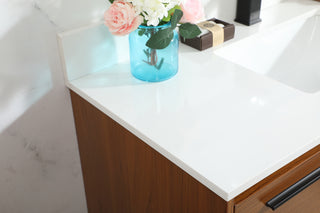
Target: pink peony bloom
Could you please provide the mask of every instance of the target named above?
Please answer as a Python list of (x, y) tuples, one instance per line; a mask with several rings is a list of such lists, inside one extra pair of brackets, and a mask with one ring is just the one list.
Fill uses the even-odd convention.
[(201, 3), (201, 0), (183, 0), (181, 5), (180, 5), (183, 12), (183, 16), (181, 20), (182, 24), (183, 23), (189, 22), (194, 24), (201, 20), (205, 18), (204, 9)]
[(110, 32), (115, 35), (126, 35), (137, 29), (139, 25), (143, 22), (143, 17), (139, 15), (136, 15), (133, 5), (129, 3), (125, 2), (121, 0), (118, 0), (113, 2), (113, 3), (110, 7), (104, 14), (105, 25), (109, 28)]

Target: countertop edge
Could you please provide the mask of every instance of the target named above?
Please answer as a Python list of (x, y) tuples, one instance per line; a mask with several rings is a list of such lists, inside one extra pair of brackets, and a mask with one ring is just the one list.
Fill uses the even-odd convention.
[(236, 196), (231, 197), (229, 193), (225, 191), (213, 183), (197, 172), (182, 161), (171, 154), (163, 148), (149, 138), (144, 135), (129, 124), (115, 115), (111, 112), (102, 106), (97, 102), (79, 90), (73, 84), (68, 82), (66, 86), (71, 90), (87, 101), (105, 114), (125, 128), (127, 130), (133, 134), (162, 155), (183, 170), (194, 178), (219, 196), (226, 201), (232, 200)]
[[(125, 121), (109, 110), (100, 103), (93, 98), (87, 95), (86, 92), (80, 89), (67, 79), (67, 76), (65, 76), (65, 81), (68, 88), (76, 93), (98, 109), (129, 131), (158, 152), (176, 165), (198, 181), (219, 196), (226, 201), (230, 201), (276, 171), (310, 150), (319, 144), (320, 144), (320, 138), (315, 138), (314, 140), (308, 141), (301, 146), (284, 157), (271, 167), (264, 170), (259, 174), (242, 182), (244, 183), (233, 189), (231, 188), (227, 191), (218, 186), (195, 170), (193, 169), (184, 162), (177, 157), (172, 154), (155, 142), (141, 132), (136, 130), (136, 128)], [(253, 26), (251, 29), (256, 32), (251, 35), (256, 34), (262, 32), (258, 28), (258, 26)], [(241, 36), (244, 38), (247, 36)], [(67, 73), (66, 69), (64, 72)], [(238, 27), (241, 29), (241, 26)], [(228, 43), (230, 44), (234, 42)]]
[(91, 104), (115, 121), (144, 142), (187, 173), (209, 189), (216, 194), (226, 201), (230, 201), (242, 193), (262, 180), (297, 158), (309, 151), (315, 147), (320, 144), (320, 138), (311, 141), (304, 146), (299, 148), (300, 149), (286, 156), (278, 163), (272, 167), (267, 169), (259, 175), (251, 179), (248, 179), (243, 185), (232, 191), (227, 192), (218, 186), (213, 183), (193, 169), (181, 160), (171, 154), (166, 150), (153, 141), (149, 138), (137, 130), (132, 126), (108, 110), (100, 104), (88, 96), (83, 92), (73, 85), (72, 83), (68, 82), (67, 87), (71, 90), (76, 93)]

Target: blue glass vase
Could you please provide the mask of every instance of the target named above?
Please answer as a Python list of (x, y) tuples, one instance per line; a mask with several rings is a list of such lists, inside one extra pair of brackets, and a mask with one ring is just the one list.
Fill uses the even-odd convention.
[(152, 35), (158, 31), (164, 29), (171, 27), (170, 23), (159, 26), (141, 26), (136, 30), (129, 35), (130, 53), (130, 60), (131, 72), (134, 77), (143, 81), (152, 82), (158, 82), (166, 80), (172, 78), (178, 71), (178, 60), (179, 38), (178, 34), (174, 29), (174, 36), (169, 46), (164, 49), (158, 50), (152, 49), (146, 46), (146, 44), (150, 37)]

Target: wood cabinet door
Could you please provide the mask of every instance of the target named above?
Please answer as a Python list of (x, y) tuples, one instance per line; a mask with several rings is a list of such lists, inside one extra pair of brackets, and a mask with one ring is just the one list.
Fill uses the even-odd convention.
[[(320, 145), (310, 152), (302, 156), (278, 171), (254, 187), (254, 189), (249, 192), (245, 193), (239, 197), (234, 209), (236, 213), (320, 213), (320, 179), (319, 181), (320, 173)], [(267, 202), (279, 195), (281, 192), (282, 193), (282, 198), (290, 198), (285, 202), (274, 210), (267, 206)], [(301, 189), (299, 190), (291, 190), (290, 193), (284, 193), (283, 192), (288, 192), (288, 189)], [(295, 195), (291, 197), (287, 195)], [(294, 188), (293, 186), (300, 186)], [(277, 199), (278, 202), (281, 199)]]

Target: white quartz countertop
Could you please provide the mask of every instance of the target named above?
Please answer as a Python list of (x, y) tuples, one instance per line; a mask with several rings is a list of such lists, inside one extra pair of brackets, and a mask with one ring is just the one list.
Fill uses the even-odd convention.
[(265, 9), (262, 14), (263, 23), (250, 27), (236, 25), (236, 38), (219, 47), (200, 52), (184, 45), (180, 45), (180, 68), (178, 74), (168, 81), (157, 83), (145, 83), (131, 77), (128, 61), (128, 49), (127, 38), (114, 38), (109, 35), (106, 28), (99, 24), (59, 34), (67, 86), (127, 129), (228, 202), (235, 197), (291, 161), (319, 144), (320, 130), (320, 93), (305, 93), (236, 65), (216, 55), (215, 51), (247, 36), (270, 28), (277, 22), (284, 22), (292, 17), (320, 6), (319, 3), (306, 1), (303, 5), (297, 1), (280, 4), (272, 8)]

